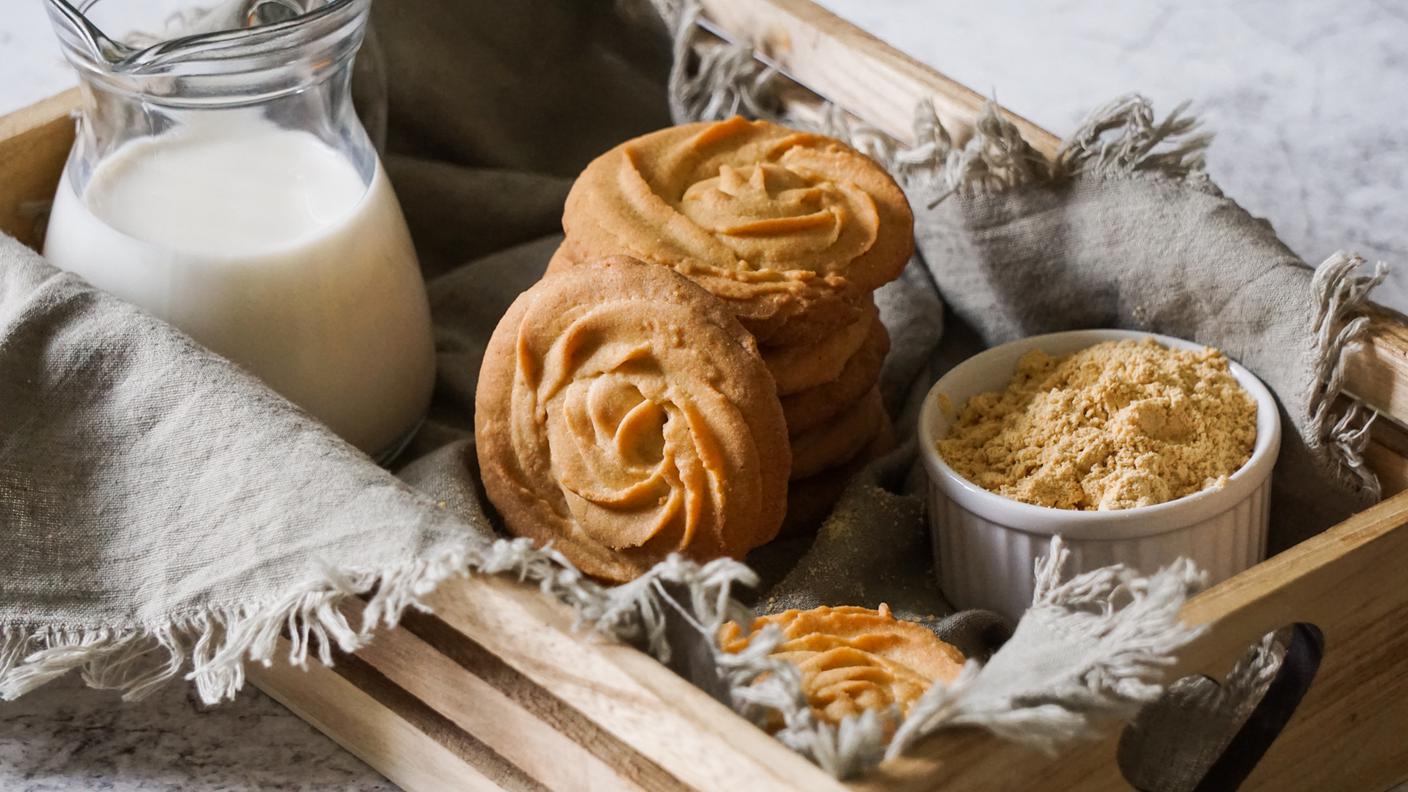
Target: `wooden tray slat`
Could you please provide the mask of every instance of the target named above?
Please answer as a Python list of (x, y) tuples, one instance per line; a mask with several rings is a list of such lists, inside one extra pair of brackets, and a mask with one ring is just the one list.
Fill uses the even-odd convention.
[[(701, 8), (714, 26), (746, 40), (762, 55), (799, 82), (855, 114), (897, 140), (913, 143), (914, 110), (921, 99), (928, 99), (953, 138), (960, 143), (971, 136), (972, 125), (988, 100), (979, 93), (945, 76), (808, 0), (702, 0)], [(1061, 142), (1054, 134), (1009, 111), (1005, 111), (1033, 147), (1049, 157), (1054, 156)]]
[(1408, 330), (1401, 317), (1386, 309), (1381, 309), (1373, 314), (1365, 342), (1358, 349), (1353, 350), (1346, 364), (1346, 390), (1401, 424), (1408, 424)]
[(587, 716), (601, 728), (674, 774), (682, 783), (697, 789), (769, 790), (792, 786), (812, 790), (841, 789), (839, 784), (810, 763), (644, 653), (626, 646), (583, 635), (568, 608), (543, 596), (537, 589), (500, 578), (469, 578), (442, 585), (428, 602), (441, 622), (498, 657), (553, 696)]
[[(394, 696), (387, 686), (377, 685), (365, 674), (355, 674), (346, 661), (338, 670), (312, 664), (307, 670), (294, 668), (281, 661), (267, 667), (252, 667), (248, 675), (259, 688), (397, 784), (408, 790), (496, 790), (509, 787), (506, 773), (494, 773), (488, 761), (471, 750), (456, 749), (450, 739), (435, 739), (435, 727), (424, 717), (407, 716), (392, 706)], [(287, 658), (288, 644), (282, 640), (275, 656)]]
[[(624, 743), (600, 729), (590, 719), (536, 685), (477, 644), (427, 614), (408, 614), (404, 628), (362, 650), (356, 657), (418, 700), (426, 702), (462, 731), (477, 738), (484, 747), (553, 790), (577, 787), (630, 790), (687, 789), (668, 773)], [(362, 607), (357, 603), (347, 609), (349, 617), (360, 619)], [(421, 638), (421, 634), (441, 634), (434, 646)]]

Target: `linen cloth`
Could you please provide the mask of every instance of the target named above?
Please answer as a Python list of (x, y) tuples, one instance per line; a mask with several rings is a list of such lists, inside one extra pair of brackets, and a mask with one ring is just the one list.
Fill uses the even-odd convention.
[[(208, 701), (230, 696), (242, 685), (244, 661), (355, 648), (448, 574), (514, 570), (572, 603), (597, 629), (644, 644), (664, 660), (695, 654), (701, 637), (669, 631), (655, 583), (675, 585), (706, 627), (747, 615), (727, 594), (754, 574), (734, 562), (662, 564), (649, 578), (610, 591), (582, 579), (555, 554), (498, 538), (474, 476), (472, 397), (485, 341), (511, 299), (538, 278), (559, 239), (561, 204), (571, 179), (591, 156), (627, 138), (679, 120), (777, 110), (766, 71), (738, 48), (710, 58), (689, 54), (692, 5), (579, 4), (560, 0), (453, 6), (405, 0), (375, 9), (390, 90), (387, 166), (405, 208), (425, 271), (436, 329), (438, 379), (432, 411), (392, 476), (234, 367), (142, 312), (94, 291), (8, 240), (0, 241), (0, 521), (14, 551), (0, 556), (0, 695), (11, 698), (75, 667), (91, 682), (137, 696), (176, 675), (189, 674)], [(1119, 325), (1168, 332), (1222, 347), (1269, 382), (1295, 431), (1278, 472), (1278, 493), (1295, 492), (1302, 502), (1276, 513), (1279, 543), (1322, 528), (1375, 494), (1358, 461), (1363, 425), (1334, 411), (1339, 356), (1361, 327), (1359, 313), (1372, 282), (1341, 257), (1315, 276), (1201, 175), (1186, 124), (1155, 125), (1146, 104), (1132, 100), (1098, 113), (1055, 166), (1042, 164), (996, 113), (961, 147), (921, 111), (918, 146), (901, 150), (836, 114), (825, 128), (869, 151), (902, 180), (916, 208), (920, 256), (877, 298), (895, 343), (881, 384), (903, 437), (930, 382), (973, 344), (1065, 327)], [(791, 670), (766, 660), (766, 639), (749, 658), (714, 657), (695, 679), (759, 721), (779, 711), (787, 725), (778, 736), (838, 775), (853, 773), (943, 724), (976, 724), (1048, 749), (1158, 697), (1160, 666), (1193, 633), (1177, 624), (1176, 610), (1200, 578), (1186, 563), (1160, 571), (1105, 570), (1062, 585), (1059, 546), (1044, 569), (1037, 605), (985, 670), (974, 664), (949, 689), (935, 689), (891, 741), (874, 717), (835, 731), (811, 719)], [(750, 558), (766, 575), (759, 607), (890, 603), (907, 615), (940, 617), (946, 612), (932, 577), (911, 448), (903, 448), (857, 478), (815, 543), (780, 544)], [(975, 650), (1002, 628), (980, 615), (936, 621), (936, 629)], [(340, 597), (374, 591), (365, 625), (347, 624), (335, 609)], [(889, 580), (853, 573), (861, 563), (893, 572)]]

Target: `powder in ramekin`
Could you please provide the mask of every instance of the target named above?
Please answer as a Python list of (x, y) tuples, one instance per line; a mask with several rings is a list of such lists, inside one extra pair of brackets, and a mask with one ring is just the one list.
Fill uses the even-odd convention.
[(1074, 510), (1111, 510), (1153, 505), (1222, 485), (1249, 459), (1256, 439), (1257, 404), (1232, 376), (1227, 358), (1216, 349), (1186, 350), (1165, 348), (1151, 339), (1104, 342), (1067, 356), (1054, 358), (1038, 350), (1023, 355), (1006, 390), (975, 395), (966, 403), (947, 437), (938, 442), (938, 452), (958, 474), (995, 493), (1030, 504)]

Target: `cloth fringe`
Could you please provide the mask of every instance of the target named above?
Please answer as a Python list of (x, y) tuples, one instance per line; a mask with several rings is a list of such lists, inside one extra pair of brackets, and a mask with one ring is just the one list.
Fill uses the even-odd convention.
[(1198, 709), (1212, 711), (1234, 704), (1259, 701), (1280, 670), (1284, 656), (1284, 641), (1279, 631), (1266, 634), (1258, 643), (1251, 645), (1220, 684), (1202, 687), (1196, 701), (1189, 703)]
[[(123, 691), (123, 700), (138, 700), (179, 675), (194, 682), (202, 702), (213, 704), (230, 699), (244, 686), (246, 661), (272, 665), (281, 636), (289, 641), (288, 663), (303, 668), (311, 653), (325, 665), (334, 665), (333, 649), (355, 653), (381, 627), (395, 627), (406, 608), (421, 608), (421, 599), (448, 577), (472, 573), (512, 575), (522, 581), (535, 582), (544, 593), (569, 604), (591, 631), (626, 641), (638, 641), (663, 662), (669, 661), (671, 648), (665, 637), (667, 611), (681, 608), (666, 591), (666, 585), (677, 584), (689, 592), (688, 609), (680, 609), (695, 627), (712, 638), (726, 620), (752, 621), (750, 612), (731, 596), (734, 585), (757, 585), (756, 575), (744, 565), (727, 557), (701, 565), (673, 556), (633, 582), (608, 588), (583, 576), (564, 556), (550, 548), (535, 548), (527, 538), (441, 548), (422, 560), (381, 571), (330, 569), (276, 602), (209, 609), (171, 622), (121, 629), (105, 627), (30, 630), (13, 624), (0, 631), (0, 699), (12, 700), (76, 668), (90, 687)], [(348, 597), (369, 595), (359, 626), (350, 624), (339, 608)], [(758, 675), (773, 668), (751, 670), (735, 661), (737, 672)]]
[[(914, 145), (901, 145), (879, 130), (828, 104), (820, 114), (820, 119), (787, 114), (768, 116), (787, 124), (816, 131), (843, 140), (880, 163), (910, 192), (931, 197), (925, 202), (931, 208), (955, 193), (994, 194), (1023, 185), (1051, 183), (1074, 179), (1159, 178), (1180, 181), (1205, 190), (1216, 191), (1205, 172), (1205, 152), (1213, 136), (1196, 131), (1199, 121), (1186, 114), (1188, 103), (1182, 104), (1161, 121), (1156, 121), (1152, 104), (1142, 96), (1130, 93), (1091, 113), (1078, 130), (1062, 144), (1055, 161), (1049, 161), (1025, 141), (1017, 127), (993, 100), (988, 102), (976, 121), (970, 138), (961, 146), (956, 145), (927, 99), (916, 105), (913, 127)], [(766, 106), (766, 99), (754, 97), (751, 105)], [(716, 74), (707, 81), (722, 79)]]
[[(740, 114), (756, 117), (768, 117), (777, 114), (772, 83), (777, 72), (756, 59), (751, 48), (725, 44), (708, 48), (697, 47), (697, 34), (674, 36), (673, 61), (668, 80), (668, 94), (672, 118), (677, 124), (688, 121), (721, 120)], [(699, 31), (700, 8), (694, 3), (687, 3), (675, 13), (675, 30)]]
[[(1086, 637), (1099, 648), (1091, 665), (1061, 687), (1041, 679), (1024, 700), (1003, 699), (987, 691), (981, 666), (971, 662), (953, 685), (935, 687), (902, 723), (896, 711), (870, 711), (834, 726), (817, 720), (808, 703), (797, 666), (770, 656), (784, 637), (775, 625), (753, 637), (746, 651), (733, 655), (717, 648), (716, 635), (726, 620), (750, 626), (753, 614), (732, 596), (734, 585), (756, 585), (756, 574), (731, 558), (700, 564), (673, 556), (631, 583), (608, 588), (586, 578), (555, 550), (516, 539), (440, 550), (427, 561), (404, 565), (383, 573), (326, 569), (322, 577), (279, 601), (256, 606), (217, 608), (177, 622), (127, 630), (102, 628), (40, 631), (6, 628), (0, 648), (0, 697), (10, 700), (77, 667), (89, 686), (121, 690), (125, 700), (137, 700), (184, 673), (207, 704), (229, 699), (244, 685), (244, 662), (272, 663), (281, 637), (289, 639), (288, 662), (302, 667), (311, 655), (331, 666), (334, 649), (356, 652), (378, 627), (395, 625), (406, 608), (420, 607), (420, 599), (450, 575), (471, 573), (511, 575), (574, 607), (580, 625), (596, 633), (641, 644), (664, 663), (671, 658), (665, 623), (672, 613), (684, 619), (707, 643), (736, 710), (838, 778), (851, 777), (906, 749), (917, 739), (947, 725), (980, 725), (1008, 738), (1047, 749), (1070, 737), (1088, 732), (1091, 712), (1123, 716), (1161, 689), (1151, 677), (1195, 631), (1178, 626), (1175, 616), (1194, 576), (1189, 567), (1176, 565), (1144, 580), (1121, 568), (1103, 570), (1058, 583), (1065, 552), (1055, 540), (1052, 560), (1038, 571), (1042, 591), (1030, 616), (1068, 634)], [(351, 625), (338, 608), (347, 597), (371, 594), (360, 625)], [(1128, 596), (1129, 603), (1114, 603), (1117, 595)], [(687, 592), (677, 599), (670, 587)]]
[(672, 118), (677, 123), (723, 119), (738, 114), (774, 120), (841, 139), (884, 165), (906, 188), (926, 187), (932, 206), (955, 192), (992, 193), (1028, 183), (1087, 177), (1115, 178), (1147, 175), (1188, 181), (1213, 190), (1204, 172), (1205, 152), (1213, 136), (1197, 131), (1198, 120), (1188, 114), (1185, 102), (1159, 122), (1149, 101), (1136, 93), (1122, 96), (1094, 112), (1063, 145), (1054, 163), (1031, 147), (993, 99), (987, 103), (965, 145), (957, 146), (926, 99), (915, 108), (914, 145), (898, 145), (893, 139), (827, 102), (819, 116), (788, 113), (780, 99), (776, 70), (759, 59), (752, 46), (741, 42), (703, 43), (708, 33), (699, 25), (701, 10), (696, 0), (650, 0), (673, 36), (674, 59), (668, 89)]
[(1317, 311), (1314, 326), (1316, 345), (1315, 389), (1309, 401), (1310, 425), (1314, 437), (1330, 447), (1332, 456), (1339, 462), (1344, 480), (1377, 501), (1382, 494), (1377, 477), (1365, 464), (1363, 456), (1370, 438), (1370, 427), (1377, 414), (1351, 398), (1348, 407), (1342, 407), (1347, 351), (1361, 340), (1369, 325), (1369, 293), (1387, 278), (1387, 266), (1382, 262), (1376, 263), (1369, 275), (1360, 274), (1366, 262), (1360, 256), (1338, 251), (1318, 267), (1311, 282)]
[[(325, 664), (332, 665), (334, 647), (349, 653), (363, 646), (378, 626), (395, 624), (400, 614), (445, 578), (466, 568), (466, 549), (451, 546), (431, 553), (430, 558), (381, 571), (329, 570), (277, 601), (212, 607), (164, 622), (119, 628), (85, 627), (32, 629), (19, 625), (5, 626), (0, 644), (0, 699), (12, 700), (74, 669), (80, 669), (85, 683), (94, 688), (121, 690), (124, 701), (140, 700), (168, 681), (182, 675), (194, 682), (202, 702), (212, 704), (232, 698), (245, 682), (244, 662), (271, 663), (281, 636), (289, 639), (289, 662), (302, 667), (311, 651)], [(359, 628), (351, 626), (338, 607), (347, 597), (372, 593)]]
[(1056, 635), (1079, 643), (1082, 659), (1074, 668), (1059, 664), (1048, 674), (1038, 667), (1019, 685), (1003, 684), (990, 691), (984, 669), (971, 660), (952, 684), (935, 686), (912, 709), (887, 749), (886, 758), (900, 755), (922, 737), (946, 726), (979, 726), (1009, 740), (1052, 754), (1072, 740), (1094, 736), (1100, 721), (1131, 718), (1142, 705), (1162, 695), (1164, 670), (1174, 662), (1174, 653), (1202, 632), (1179, 622), (1177, 613), (1189, 595), (1206, 585), (1206, 576), (1183, 558), (1145, 578), (1125, 566), (1114, 566), (1088, 572), (1063, 582), (1060, 575), (1070, 555), (1060, 537), (1054, 537), (1047, 557), (1037, 562), (1034, 602), (1003, 651), (1023, 656), (1024, 642), (1045, 646), (1042, 636)]
[(1181, 103), (1161, 121), (1156, 121), (1151, 102), (1138, 94), (1129, 94), (1118, 98), (1093, 112), (1067, 140), (1058, 153), (1053, 173), (1059, 177), (1078, 177), (1084, 175), (1125, 175), (1137, 172), (1152, 172), (1163, 176), (1186, 179), (1194, 175), (1205, 178), (1205, 153), (1212, 140), (1212, 134), (1197, 132), (1199, 121), (1187, 114), (1188, 102)]

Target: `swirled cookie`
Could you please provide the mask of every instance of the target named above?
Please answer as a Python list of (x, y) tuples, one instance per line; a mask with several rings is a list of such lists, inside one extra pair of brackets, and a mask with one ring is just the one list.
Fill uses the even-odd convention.
[(890, 344), (890, 338), (882, 322), (875, 320), (863, 346), (845, 364), (842, 370), (834, 380), (793, 394), (782, 396), (781, 401), (790, 434), (794, 436), (823, 424), (840, 414), (863, 397), (878, 382)]
[[(807, 611), (790, 610), (754, 620), (753, 633), (772, 623), (781, 626), (785, 641), (770, 655), (794, 663), (802, 672), (802, 688), (816, 716), (833, 724), (867, 710), (897, 707), (903, 716), (933, 683), (953, 681), (964, 665), (963, 654), (919, 624), (895, 619), (883, 603), (877, 611), (855, 606), (828, 607), (824, 606)], [(752, 635), (744, 636), (737, 624), (730, 622), (721, 630), (720, 645), (726, 651), (738, 653), (746, 648)]]
[(567, 198), (563, 221), (567, 240), (554, 268), (602, 255), (625, 254), (676, 269), (728, 302), (745, 326), (762, 341), (801, 343), (822, 330), (854, 322), (861, 298), (899, 275), (913, 251), (913, 216), (902, 191), (878, 164), (837, 140), (768, 123), (739, 118), (671, 127), (627, 141), (594, 160), (578, 178)]
[(501, 319), (487, 346), (477, 386), (475, 420), (477, 455), (485, 490), (510, 532), (556, 547), (586, 573), (617, 582), (633, 579), (674, 551), (699, 559), (741, 555), (775, 537), (784, 513), (790, 454), (783, 416), (770, 377), (757, 352), (755, 341), (717, 299), (671, 270), (618, 258), (547, 277), (522, 294)]

